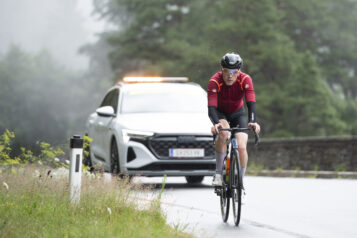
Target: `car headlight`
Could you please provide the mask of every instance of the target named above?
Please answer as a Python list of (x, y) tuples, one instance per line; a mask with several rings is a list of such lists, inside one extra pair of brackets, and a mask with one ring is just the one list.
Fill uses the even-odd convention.
[(122, 129), (122, 134), (124, 143), (128, 143), (131, 137), (132, 138), (140, 139), (144, 139), (146, 138), (154, 135), (154, 133), (152, 132), (139, 131), (124, 129)]

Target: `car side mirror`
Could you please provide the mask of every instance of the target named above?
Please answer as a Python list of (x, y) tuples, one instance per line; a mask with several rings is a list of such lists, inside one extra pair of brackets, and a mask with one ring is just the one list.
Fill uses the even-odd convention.
[(96, 111), (96, 112), (99, 116), (108, 117), (115, 117), (116, 115), (112, 106), (105, 106), (98, 108)]

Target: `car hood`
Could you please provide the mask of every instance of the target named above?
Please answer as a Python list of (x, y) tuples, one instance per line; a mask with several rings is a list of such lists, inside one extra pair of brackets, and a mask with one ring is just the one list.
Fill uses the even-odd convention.
[(133, 130), (148, 131), (158, 133), (177, 133), (200, 134), (211, 134), (210, 129), (212, 125), (209, 119), (207, 114), (203, 113), (137, 113), (133, 114), (118, 114), (118, 121), (122, 127)]

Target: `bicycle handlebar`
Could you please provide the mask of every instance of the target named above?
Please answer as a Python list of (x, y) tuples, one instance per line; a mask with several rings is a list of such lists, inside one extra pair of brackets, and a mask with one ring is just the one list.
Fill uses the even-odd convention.
[[(240, 128), (236, 127), (230, 128), (226, 128), (218, 127), (218, 131), (220, 132), (221, 131), (228, 131), (232, 132), (233, 135), (238, 132), (241, 132), (248, 131), (252, 130), (255, 136), (255, 145), (258, 145), (260, 140), (259, 135), (255, 130), (255, 126), (251, 127), (253, 128)], [(214, 135), (214, 143), (215, 145), (217, 135), (218, 134)]]

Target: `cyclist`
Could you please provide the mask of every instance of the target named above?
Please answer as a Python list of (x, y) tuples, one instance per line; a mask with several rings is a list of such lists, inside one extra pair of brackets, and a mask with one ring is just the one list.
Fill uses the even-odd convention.
[[(214, 135), (218, 133), (218, 127), (227, 128), (231, 127), (250, 128), (253, 126), (258, 134), (260, 130), (260, 126), (256, 121), (256, 115), (255, 94), (251, 77), (240, 70), (243, 65), (243, 59), (236, 53), (226, 53), (221, 60), (221, 71), (213, 75), (209, 81), (208, 88), (208, 108), (209, 116), (213, 124), (211, 131)], [(226, 131), (220, 131), (215, 147), (216, 167), (216, 173), (213, 178), (212, 185), (215, 186), (222, 186), (222, 170), (227, 148), (226, 142), (230, 133)], [(246, 149), (248, 138), (248, 132), (240, 132), (235, 135), (238, 143), (238, 151), (241, 164), (241, 174), (243, 179), (246, 169), (248, 158), (247, 150)], [(246, 104), (248, 109), (248, 125), (245, 115), (243, 97), (245, 97)], [(245, 191), (242, 192), (245, 196)]]

